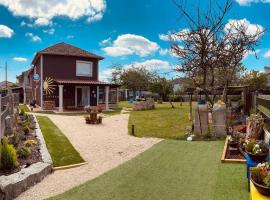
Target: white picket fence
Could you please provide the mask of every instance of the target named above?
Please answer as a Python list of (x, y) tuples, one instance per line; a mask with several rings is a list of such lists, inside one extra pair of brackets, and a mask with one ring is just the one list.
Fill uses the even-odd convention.
[(5, 120), (8, 115), (13, 115), (14, 113), (14, 108), (19, 105), (19, 94), (12, 94), (12, 93), (7, 95), (3, 97), (2, 96), (0, 93), (0, 140), (3, 137), (5, 129)]

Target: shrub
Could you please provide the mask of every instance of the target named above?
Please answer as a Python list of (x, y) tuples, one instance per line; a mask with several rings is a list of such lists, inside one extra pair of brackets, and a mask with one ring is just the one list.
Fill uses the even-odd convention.
[(29, 128), (32, 130), (34, 130), (36, 127), (35, 123), (30, 123)]
[(13, 132), (13, 137), (11, 138), (12, 140), (12, 144), (16, 147), (17, 147), (20, 141), (19, 133), (16, 131)]
[(250, 152), (254, 151), (253, 150), (254, 145), (256, 145), (256, 142), (254, 141), (249, 141), (246, 145), (246, 151)]
[(0, 168), (6, 170), (10, 170), (16, 168), (18, 166), (17, 157), (16, 151), (13, 145), (9, 144), (8, 141), (7, 137), (3, 137), (2, 141), (2, 145), (0, 150), (1, 158)]
[(24, 125), (23, 127), (23, 131), (26, 135), (30, 133), (30, 129), (28, 125)]
[(28, 140), (24, 142), (24, 145), (27, 147), (34, 146), (32, 145), (37, 145), (37, 141), (33, 140)]
[(18, 113), (22, 116), (25, 116), (26, 114), (24, 109), (21, 109), (20, 113)]
[(20, 148), (17, 150), (18, 157), (19, 156), (21, 158), (27, 158), (31, 153), (31, 149), (28, 147), (24, 146)]

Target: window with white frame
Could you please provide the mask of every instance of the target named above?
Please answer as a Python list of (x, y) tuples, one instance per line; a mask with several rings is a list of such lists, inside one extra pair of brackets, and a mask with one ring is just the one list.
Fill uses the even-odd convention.
[(76, 76), (83, 76), (92, 77), (93, 73), (93, 64), (92, 62), (82, 61), (76, 61)]

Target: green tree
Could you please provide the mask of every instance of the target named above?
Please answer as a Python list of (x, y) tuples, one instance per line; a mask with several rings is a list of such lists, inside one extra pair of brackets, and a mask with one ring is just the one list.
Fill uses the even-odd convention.
[(252, 71), (245, 73), (241, 80), (242, 84), (246, 85), (250, 85), (249, 86), (252, 91), (261, 90), (265, 89), (267, 87), (268, 81), (268, 75), (265, 73), (260, 72), (253, 70)]
[(158, 93), (160, 97), (164, 100), (166, 100), (167, 99), (169, 95), (173, 93), (173, 88), (172, 81), (168, 80), (165, 79), (167, 78), (163, 78), (157, 77), (154, 81), (151, 86), (151, 89), (150, 90), (154, 93)]
[(133, 66), (127, 69), (122, 69), (120, 75), (119, 74), (120, 83), (124, 88), (132, 90), (135, 97), (136, 90), (137, 91), (149, 90), (152, 83), (156, 76), (155, 72), (150, 71), (148, 70), (143, 66), (137, 67)]

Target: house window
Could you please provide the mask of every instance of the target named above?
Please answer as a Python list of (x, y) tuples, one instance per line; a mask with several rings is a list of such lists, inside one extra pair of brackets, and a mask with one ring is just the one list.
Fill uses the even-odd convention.
[(92, 77), (93, 71), (93, 64), (92, 62), (80, 61), (76, 61), (76, 76), (81, 76)]

